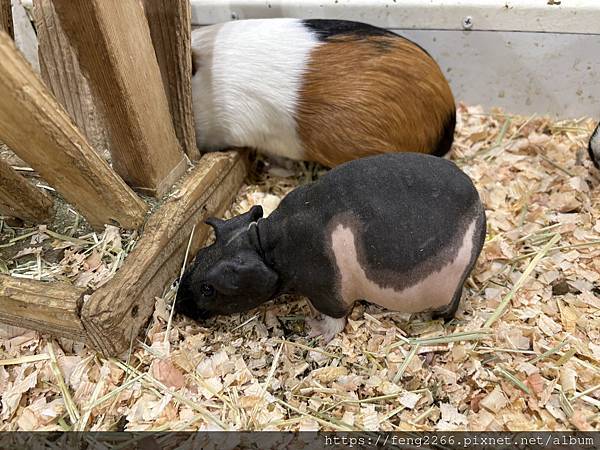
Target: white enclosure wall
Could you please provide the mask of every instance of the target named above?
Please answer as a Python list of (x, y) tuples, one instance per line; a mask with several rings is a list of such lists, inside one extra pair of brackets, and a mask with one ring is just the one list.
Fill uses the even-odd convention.
[(390, 29), (419, 43), (436, 58), (451, 83), (457, 100), (488, 107), (499, 106), (516, 113), (526, 114), (539, 113), (559, 117), (600, 116), (600, 0), (562, 0), (559, 5), (549, 4), (548, 0), (451, 0), (297, 0), (293, 1), (245, 0), (230, 1), (208, 0), (192, 0), (193, 24), (198, 26), (231, 20), (272, 17), (333, 18), (357, 20)]

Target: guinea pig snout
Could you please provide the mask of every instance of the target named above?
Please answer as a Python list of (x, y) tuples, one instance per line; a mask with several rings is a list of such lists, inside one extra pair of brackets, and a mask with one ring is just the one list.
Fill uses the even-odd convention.
[(182, 286), (180, 285), (176, 295), (175, 301), (173, 305), (175, 312), (181, 313), (185, 313), (185, 311), (189, 308), (189, 304), (192, 299), (187, 290), (182, 288)]
[(174, 305), (175, 311), (176, 312), (197, 321), (204, 320), (209, 318), (214, 315), (208, 310), (198, 306), (199, 302), (197, 297), (189, 286), (184, 276), (179, 285)]
[(193, 297), (189, 296), (183, 296), (178, 293), (174, 306), (175, 312), (183, 315), (197, 321), (207, 319), (213, 315), (208, 310), (198, 307), (196, 302)]

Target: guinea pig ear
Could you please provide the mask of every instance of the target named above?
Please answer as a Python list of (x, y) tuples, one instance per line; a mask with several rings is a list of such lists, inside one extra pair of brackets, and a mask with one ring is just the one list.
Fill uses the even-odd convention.
[(217, 237), (218, 239), (225, 223), (225, 221), (214, 217), (209, 217), (211, 218), (208, 218), (203, 222), (209, 225), (214, 229), (216, 238)]
[(255, 222), (259, 220), (259, 219), (263, 217), (263, 209), (261, 205), (256, 205), (251, 208), (249, 212), (249, 216), (251, 220), (251, 222)]

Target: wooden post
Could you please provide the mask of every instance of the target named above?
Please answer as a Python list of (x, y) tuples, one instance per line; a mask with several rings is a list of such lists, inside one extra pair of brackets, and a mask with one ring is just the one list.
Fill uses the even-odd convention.
[(102, 113), (94, 103), (87, 79), (82, 74), (74, 51), (63, 30), (51, 0), (33, 0), (33, 10), (39, 46), (38, 50), (41, 75), (44, 81), (59, 102), (66, 110), (79, 128), (83, 132), (94, 149), (106, 158), (109, 152), (108, 135)]
[(192, 256), (207, 238), (209, 227), (199, 222), (210, 216), (223, 214), (239, 190), (246, 173), (246, 164), (238, 152), (212, 153), (204, 155), (195, 169), (184, 178), (176, 194), (160, 207), (148, 220), (141, 238), (127, 258), (125, 265), (115, 275), (113, 279), (93, 293), (82, 308), (81, 319), (88, 333), (89, 343), (107, 355), (116, 355), (129, 348), (131, 340), (136, 338), (142, 326), (146, 323), (154, 308), (154, 297), (162, 295), (166, 286), (178, 276), (182, 266), (187, 244), (195, 224), (196, 228), (190, 252)]
[(0, 321), (7, 324), (36, 330), (81, 341), (86, 341), (86, 334), (78, 314), (86, 289), (73, 286), (69, 283), (55, 282), (50, 283), (27, 279), (14, 278), (6, 275), (0, 275)]
[[(0, 212), (5, 215), (16, 217), (25, 221), (35, 223), (43, 223), (51, 219), (53, 202), (52, 198), (40, 190), (34, 187), (22, 176), (13, 169), (9, 164), (0, 159)], [(11, 3), (11, 0), (0, 0), (0, 31), (5, 31), (14, 41), (14, 32)]]
[(48, 221), (52, 216), (52, 211), (53, 201), (51, 197), (35, 187), (30, 183), (21, 175), (14, 170), (8, 163), (0, 159), (0, 212), (5, 215), (19, 218), (27, 222), (36, 223), (43, 223)]
[(143, 222), (147, 206), (115, 173), (109, 166), (91, 147), (64, 110), (47, 90), (6, 33), (0, 32), (0, 128), (0, 138), (20, 157), (32, 167), (70, 203), (77, 208), (93, 227), (100, 228), (107, 223), (115, 223), (125, 228), (136, 228)]
[(200, 156), (196, 143), (193, 113), (191, 82), (192, 75), (191, 32), (191, 6), (189, 0), (143, 0), (144, 8), (167, 97), (175, 131), (182, 148), (191, 160), (197, 160)]
[(159, 196), (166, 192), (185, 171), (187, 164), (174, 131), (167, 101), (147, 22), (141, 4), (138, 0), (52, 0), (63, 28), (78, 56), (79, 64), (89, 80), (92, 91), (103, 106), (110, 132), (113, 167), (130, 186), (154, 196)]
[(12, 13), (11, 4), (11, 0), (0, 0), (0, 31), (4, 31), (8, 33), (12, 40), (14, 38), (14, 31)]

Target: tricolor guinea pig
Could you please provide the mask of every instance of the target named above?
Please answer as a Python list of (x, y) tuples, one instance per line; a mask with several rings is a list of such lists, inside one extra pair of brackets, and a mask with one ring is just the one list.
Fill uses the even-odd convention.
[(333, 20), (265, 19), (236, 21), (195, 29), (192, 34), (193, 74), (192, 82), (193, 102), (198, 148), (209, 151), (237, 147), (249, 147), (273, 156), (315, 161), (329, 167), (351, 160), (382, 153), (412, 151), (442, 156), (451, 148), (455, 126), (455, 103), (448, 83), (437, 64), (427, 52), (414, 43), (394, 33), (362, 23)]
[(175, 309), (192, 319), (199, 320), (216, 315), (246, 311), (285, 293), (305, 296), (323, 318), (311, 322), (311, 336), (323, 335), (327, 341), (344, 328), (347, 315), (357, 300), (365, 300), (395, 311), (412, 313), (430, 311), (445, 318), (453, 317), (460, 301), (463, 285), (482, 249), (486, 232), (485, 213), (477, 191), (470, 179), (452, 161), (416, 153), (392, 153), (352, 161), (336, 167), (314, 183), (302, 186), (289, 193), (271, 215), (262, 219), (262, 208), (256, 205), (248, 212), (228, 220), (207, 219), (217, 235), (214, 244), (201, 250), (180, 281)]
[(593, 133), (591, 137), (588, 145), (588, 149), (590, 157), (597, 168), (600, 168), (600, 123), (599, 123)]

